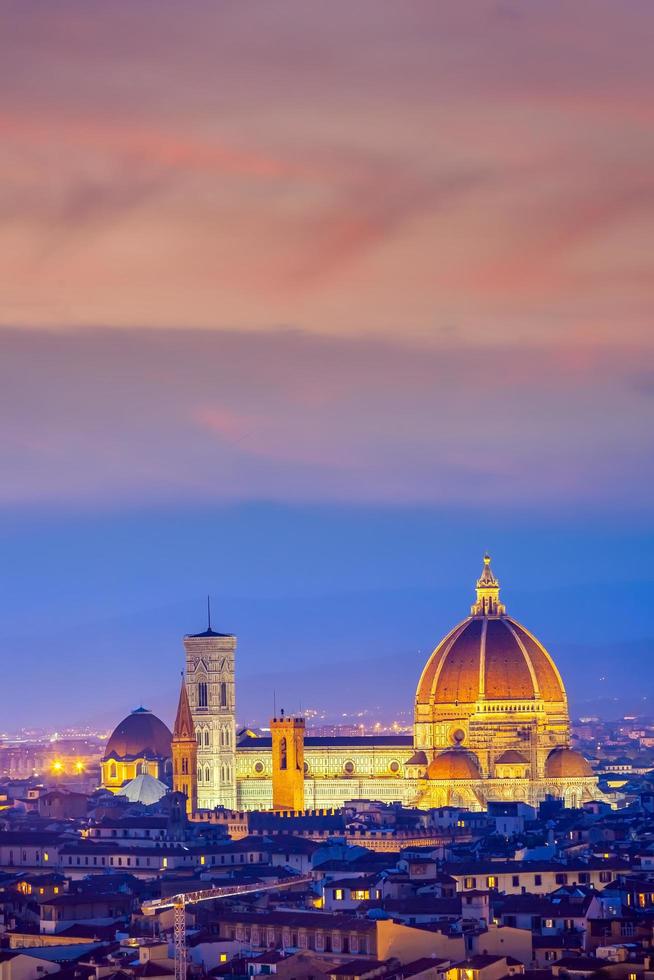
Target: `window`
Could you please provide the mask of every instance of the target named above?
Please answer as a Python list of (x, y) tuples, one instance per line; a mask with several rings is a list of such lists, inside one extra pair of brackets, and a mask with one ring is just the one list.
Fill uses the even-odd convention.
[(198, 781), (202, 781), (202, 770), (199, 766), (197, 775)]
[(188, 775), (189, 770), (188, 763), (188, 759), (187, 757), (183, 757), (181, 761), (181, 768), (182, 774), (187, 775)]
[(564, 873), (557, 873), (555, 876), (555, 880), (556, 884), (562, 885), (567, 884), (568, 876)]
[(467, 889), (476, 888), (476, 878), (472, 877), (465, 877), (464, 880), (464, 887)]
[(255, 773), (260, 774), (264, 773), (264, 766), (263, 762), (259, 761), (257, 761), (254, 765), (254, 769)]
[(554, 923), (553, 919), (549, 918), (548, 918), (544, 920), (544, 927), (550, 929), (554, 927)]
[(370, 899), (370, 894), (369, 890), (359, 889), (357, 890), (352, 890), (351, 895), (352, 899), (358, 901), (364, 901)]
[(600, 882), (606, 883), (611, 881), (611, 871), (600, 871), (599, 878)]
[(394, 774), (398, 773), (400, 769), (400, 764), (396, 761), (392, 761), (389, 766), (389, 770)]
[(203, 681), (198, 684), (198, 706), (201, 708), (206, 708), (208, 705), (208, 688), (207, 683)]
[(287, 769), (287, 742), (286, 737), (282, 737), (280, 741), (280, 769), (283, 770)]
[(541, 886), (542, 884), (542, 875), (538, 874), (534, 874), (534, 882), (535, 886)]
[(355, 769), (354, 763), (351, 761), (346, 761), (343, 768), (345, 773), (348, 775), (352, 775), (354, 773)]
[(487, 877), (487, 881), (486, 883), (488, 889), (493, 889), (497, 887), (497, 881), (496, 876), (491, 875)]
[(117, 767), (115, 762), (112, 762), (109, 768), (109, 774), (111, 779), (116, 779), (117, 777)]
[(343, 889), (338, 888), (334, 890), (334, 900), (337, 901), (342, 901), (344, 896), (344, 894)]
[(227, 686), (226, 682), (221, 682), (220, 687), (220, 707), (227, 707)]
[(210, 781), (210, 771), (209, 766), (205, 767), (205, 781), (208, 782)]
[(589, 872), (580, 872), (578, 876), (579, 882), (581, 884), (586, 884), (590, 882), (590, 876)]
[(512, 886), (515, 887), (519, 887), (520, 882), (519, 877), (518, 875), (513, 875), (512, 878)]

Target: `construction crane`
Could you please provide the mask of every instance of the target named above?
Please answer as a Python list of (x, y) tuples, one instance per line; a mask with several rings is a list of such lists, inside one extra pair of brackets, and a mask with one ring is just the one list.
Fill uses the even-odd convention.
[(173, 918), (175, 980), (186, 980), (187, 964), (186, 925), (186, 906), (200, 902), (258, 892), (284, 889), (313, 882), (313, 875), (305, 875), (272, 884), (251, 884), (222, 886), (180, 893), (146, 902), (142, 905), (142, 910), (145, 915), (152, 915), (160, 910), (170, 908), (174, 909)]

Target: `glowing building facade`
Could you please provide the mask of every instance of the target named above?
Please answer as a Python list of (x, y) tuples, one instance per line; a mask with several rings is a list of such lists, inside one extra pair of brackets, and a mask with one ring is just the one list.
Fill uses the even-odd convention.
[[(339, 807), (349, 799), (364, 798), (428, 808), (456, 804), (480, 811), (491, 800), (537, 803), (547, 796), (561, 797), (569, 807), (602, 796), (588, 762), (570, 746), (568, 704), (562, 679), (550, 654), (527, 629), (507, 614), (487, 555), (469, 616), (453, 628), (435, 648), (423, 670), (417, 685), (413, 736), (306, 737), (301, 719), (275, 719), (271, 737), (259, 737), (248, 731), (236, 738), (234, 670), (236, 637), (211, 630), (185, 637), (186, 666), (185, 685), (197, 746), (197, 809), (208, 809), (221, 805), (231, 810)], [(131, 759), (125, 773), (117, 773), (116, 741), (112, 735), (113, 756), (107, 755), (103, 767), (103, 784), (116, 790), (121, 775), (132, 777)]]

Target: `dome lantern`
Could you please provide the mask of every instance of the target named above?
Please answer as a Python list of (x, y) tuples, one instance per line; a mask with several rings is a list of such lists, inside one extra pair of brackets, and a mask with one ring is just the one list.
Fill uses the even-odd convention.
[(484, 616), (501, 616), (505, 614), (507, 608), (499, 600), (500, 584), (494, 575), (490, 565), (491, 559), (489, 554), (485, 553), (483, 559), (484, 565), (480, 576), (476, 584), (476, 601), (471, 608), (471, 616), (475, 617)]

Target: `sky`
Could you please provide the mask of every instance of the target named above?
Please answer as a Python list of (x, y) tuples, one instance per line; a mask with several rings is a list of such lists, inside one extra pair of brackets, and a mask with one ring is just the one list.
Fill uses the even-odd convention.
[(173, 719), (184, 632), (203, 628), (206, 594), (211, 593), (218, 626), (239, 635), (237, 700), (242, 721), (265, 721), (273, 699), (341, 715), (361, 708), (387, 718), (409, 714), (421, 665), (442, 634), (467, 613), (484, 550), (490, 549), (509, 610), (533, 629), (557, 657), (575, 712), (646, 710), (652, 686), (654, 319), (654, 9), (648, 0), (506, 0), (479, 3), (367, 0), (354, 4), (220, 0), (133, 0), (128, 4), (8, 0), (0, 5), (0, 556), (0, 732), (24, 724), (112, 724), (140, 702)]

